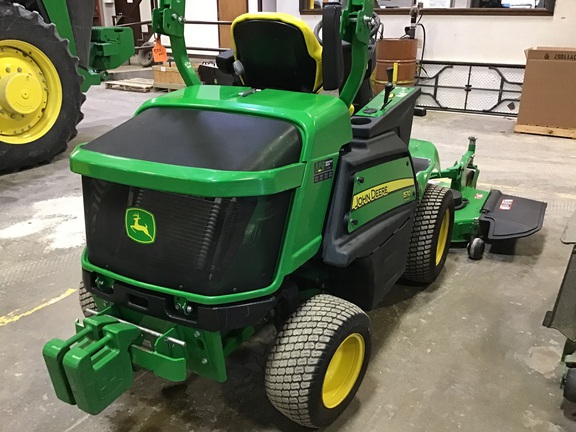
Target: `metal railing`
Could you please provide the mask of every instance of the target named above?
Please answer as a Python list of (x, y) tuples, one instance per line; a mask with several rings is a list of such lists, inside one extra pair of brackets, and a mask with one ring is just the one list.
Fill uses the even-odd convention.
[[(187, 20), (185, 19), (183, 23), (187, 25), (225, 25), (230, 26), (234, 22), (230, 21), (223, 21), (217, 20), (218, 21), (195, 20)], [(201, 51), (212, 52), (225, 52), (230, 48), (211, 48), (190, 46), (186, 46), (187, 50)], [(115, 24), (116, 27), (130, 27), (140, 25), (152, 25), (152, 20), (147, 20), (143, 21), (129, 23), (119, 24)], [(150, 47), (141, 46), (139, 47), (135, 47), (136, 51), (147, 49)], [(171, 49), (169, 45), (165, 47)]]

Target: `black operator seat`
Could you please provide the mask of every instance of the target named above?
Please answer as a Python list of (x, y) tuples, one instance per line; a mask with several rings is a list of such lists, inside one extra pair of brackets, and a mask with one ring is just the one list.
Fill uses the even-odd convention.
[[(244, 85), (260, 89), (266, 88), (310, 93), (319, 91), (322, 86), (322, 48), (312, 31), (304, 21), (283, 13), (251, 13), (242, 15), (235, 19), (231, 27), (233, 42), (233, 57), (229, 56), (231, 61), (235, 60), (241, 63), (241, 75)], [(221, 61), (217, 64), (221, 67)]]

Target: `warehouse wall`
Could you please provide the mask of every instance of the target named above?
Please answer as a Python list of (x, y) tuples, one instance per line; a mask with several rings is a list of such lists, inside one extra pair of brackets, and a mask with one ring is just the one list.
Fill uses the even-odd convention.
[[(218, 27), (214, 25), (187, 25), (185, 28), (185, 34), (187, 46), (193, 46), (211, 48), (218, 47), (219, 42), (218, 31)], [(186, 7), (186, 18), (192, 20), (216, 21), (218, 13), (216, 0), (187, 0)], [(203, 54), (207, 52), (196, 51), (190, 53)], [(217, 54), (216, 52), (211, 54)]]
[[(209, 48), (218, 47), (219, 43), (218, 30), (217, 26), (211, 25), (187, 25), (185, 29), (186, 42), (188, 46), (202, 47)], [(186, 7), (186, 18), (190, 20), (195, 20), (216, 21), (218, 16), (217, 11), (217, 4), (216, 0), (187, 0)], [(256, 12), (258, 9), (258, 0), (249, 0), (248, 4), (249, 8), (249, 12)], [(190, 51), (190, 53), (199, 54), (217, 54), (217, 52)], [(168, 44), (167, 38), (163, 38), (163, 43)], [(269, 1), (264, 3), (271, 3)]]
[[(218, 30), (216, 26), (198, 25), (188, 25), (185, 32), (187, 45), (207, 48), (218, 47)], [(186, 7), (186, 18), (192, 20), (217, 21), (217, 0), (187, 0)], [(112, 25), (112, 17), (115, 13), (114, 0), (98, 0), (100, 1), (103, 18), (103, 24), (108, 26)], [(151, 19), (151, 12), (148, 0), (142, 0), (140, 7), (141, 19), (143, 21)], [(263, 0), (263, 10), (268, 11), (274, 11), (276, 7), (276, 0)], [(258, 0), (248, 0), (249, 12), (255, 12), (258, 10)], [(168, 38), (162, 37), (163, 44), (168, 44)], [(206, 52), (196, 51), (190, 53), (207, 54)]]
[[(421, 19), (427, 30), (427, 41), (425, 59), (430, 60), (516, 64), (525, 64), (524, 49), (533, 46), (576, 46), (576, 0), (556, 0), (556, 9), (553, 17), (491, 16), (425, 16)], [(409, 24), (408, 14), (405, 16), (383, 15), (382, 19), (385, 24), (385, 37), (398, 37), (402, 35), (404, 26)], [(299, 15), (298, 0), (277, 0), (277, 11)], [(319, 19), (319, 16), (305, 15), (301, 17), (313, 27)]]
[[(429, 60), (518, 64), (525, 64), (524, 49), (533, 46), (576, 46), (576, 0), (556, 0), (556, 10), (553, 17), (491, 16), (423, 16), (422, 21), (427, 31), (427, 41), (425, 59)], [(191, 46), (214, 47), (218, 46), (218, 34), (216, 26), (187, 26), (186, 31), (187, 44)], [(199, 20), (217, 20), (216, 0), (187, 0), (187, 18)], [(383, 15), (382, 19), (385, 24), (385, 37), (400, 37), (403, 33), (403, 29), (409, 22), (409, 16)], [(299, 16), (299, 0), (264, 0), (265, 10), (275, 10)], [(113, 11), (113, 0), (102, 0), (104, 15), (111, 15)], [(312, 28), (321, 17), (305, 15), (301, 16)], [(249, 0), (250, 11), (257, 11), (257, 0)], [(145, 11), (141, 8), (143, 15), (148, 15)], [(417, 35), (422, 36), (421, 29)]]
[(100, 4), (102, 19), (102, 25), (107, 26), (111, 26), (113, 22), (112, 17), (115, 13), (114, 0), (98, 0)]

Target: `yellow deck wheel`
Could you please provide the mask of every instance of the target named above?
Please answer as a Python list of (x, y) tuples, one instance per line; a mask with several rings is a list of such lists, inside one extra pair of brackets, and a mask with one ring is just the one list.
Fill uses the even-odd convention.
[(365, 352), (365, 345), (363, 337), (357, 333), (353, 333), (346, 338), (338, 347), (331, 360), (325, 375), (322, 390), (322, 397), (324, 405), (328, 408), (333, 408), (341, 404), (346, 398), (354, 386), (359, 376), (363, 364)]
[(52, 61), (39, 49), (33, 45), (20, 40), (5, 39), (0, 41), (0, 141), (10, 144), (25, 144), (35, 141), (45, 135), (52, 127), (58, 118), (62, 105), (62, 87), (58, 73)]

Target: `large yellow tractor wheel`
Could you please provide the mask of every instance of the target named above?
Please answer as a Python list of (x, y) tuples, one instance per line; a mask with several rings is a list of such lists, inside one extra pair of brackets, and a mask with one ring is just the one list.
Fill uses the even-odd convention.
[(78, 61), (69, 51), (67, 41), (59, 37), (54, 25), (45, 23), (38, 13), (29, 11), (20, 5), (0, 3), (0, 173), (13, 171), (23, 168), (30, 167), (49, 160), (66, 149), (68, 141), (76, 135), (76, 126), (82, 117), (80, 108), (85, 98), (81, 90), (82, 79), (76, 69)]

